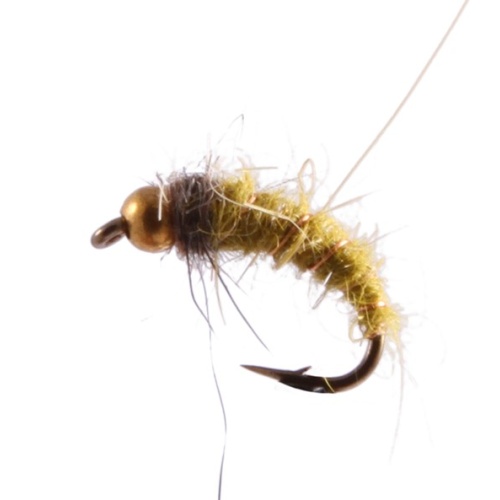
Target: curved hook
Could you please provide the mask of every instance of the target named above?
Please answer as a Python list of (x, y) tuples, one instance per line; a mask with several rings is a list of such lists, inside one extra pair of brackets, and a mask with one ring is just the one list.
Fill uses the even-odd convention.
[(126, 233), (126, 227), (124, 219), (120, 217), (109, 222), (102, 226), (94, 232), (91, 238), (91, 242), (94, 247), (99, 249), (108, 247), (121, 239)]
[(295, 370), (285, 370), (262, 367), (250, 365), (240, 365), (249, 370), (268, 377), (275, 379), (279, 382), (294, 388), (310, 392), (321, 393), (334, 393), (349, 390), (357, 386), (366, 380), (370, 376), (377, 366), (383, 352), (385, 337), (384, 335), (378, 335), (373, 338), (368, 340), (369, 344), (364, 356), (358, 366), (347, 374), (335, 377), (326, 377), (307, 375), (305, 372), (311, 368), (310, 366)]

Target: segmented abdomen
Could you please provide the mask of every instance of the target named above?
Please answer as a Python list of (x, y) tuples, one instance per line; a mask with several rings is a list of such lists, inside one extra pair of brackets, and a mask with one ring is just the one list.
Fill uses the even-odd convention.
[(305, 196), (297, 202), (283, 190), (256, 191), (254, 179), (247, 173), (240, 177), (224, 179), (214, 187), (216, 193), (211, 202), (212, 247), (215, 252), (236, 252), (246, 254), (259, 254), (271, 256), (278, 267), (291, 262), (300, 272), (310, 272), (313, 279), (330, 291), (339, 291), (356, 312), (355, 320), (365, 338), (397, 332), (400, 317), (390, 304), (379, 271), (380, 265), (368, 241), (352, 237), (342, 224), (325, 212), (311, 214)]

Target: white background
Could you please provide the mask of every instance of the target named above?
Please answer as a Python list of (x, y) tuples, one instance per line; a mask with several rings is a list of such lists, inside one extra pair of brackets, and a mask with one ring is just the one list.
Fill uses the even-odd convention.
[[(329, 2), (182, 2), (182, 6), (165, 2), (3, 2), (0, 11), (0, 202), (1, 206), (0, 313), (0, 498), (5, 499), (216, 499), (224, 430), (211, 370), (207, 327), (191, 302), (185, 264), (173, 253), (165, 257), (140, 253), (125, 241), (103, 252), (89, 246), (91, 232), (116, 215), (126, 195), (159, 172), (169, 172), (199, 158), (221, 138), (220, 150), (245, 149), (258, 165), (279, 167), (267, 175), (276, 180), (293, 177), (306, 157), (314, 157), (323, 184), (318, 196), (333, 191), (404, 95), (459, 8), (459, 1), (347, 1)], [(497, 471), (499, 446), (498, 367), (499, 348), (497, 231), (499, 150), (498, 3), (476, 0), (470, 6), (412, 100), (337, 200), (373, 193), (344, 212), (347, 224), (361, 223), (361, 233), (391, 233), (379, 243), (392, 298), (404, 311), (404, 395), (401, 413), (398, 359), (388, 354), (376, 375), (356, 391), (327, 397), (295, 391), (239, 369), (241, 362), (296, 368), (312, 363), (319, 373), (333, 375), (351, 368), (362, 351), (349, 343), (344, 323), (336, 329), (333, 317), (346, 318), (333, 299), (310, 313), (316, 292), (289, 270), (274, 272), (266, 260), (251, 268), (233, 295), (272, 352), (264, 351), (223, 296), (224, 326), (209, 273), (204, 274), (215, 328), (214, 358), (229, 421), (222, 499), (234, 499), (433, 498), (456, 495), (498, 499)], [(229, 124), (244, 112), (243, 138), (237, 141)], [(195, 276), (195, 293), (204, 293)]]

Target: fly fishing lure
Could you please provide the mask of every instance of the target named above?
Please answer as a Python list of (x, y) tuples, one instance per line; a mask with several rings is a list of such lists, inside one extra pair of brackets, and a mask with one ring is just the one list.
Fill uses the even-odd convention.
[(109, 222), (94, 233), (91, 243), (98, 248), (105, 248), (125, 236), (139, 249), (150, 252), (163, 252), (175, 247), (180, 255), (189, 261), (202, 260), (217, 269), (217, 256), (221, 251), (244, 256), (251, 254), (271, 256), (277, 268), (289, 263), (302, 272), (309, 272), (313, 280), (324, 285), (327, 292), (339, 290), (355, 312), (355, 321), (369, 345), (365, 356), (358, 367), (346, 375), (338, 377), (318, 377), (305, 374), (307, 368), (296, 371), (279, 370), (245, 365), (248, 369), (270, 376), (289, 386), (313, 392), (336, 392), (352, 388), (367, 378), (376, 366), (383, 349), (385, 335), (397, 333), (398, 315), (391, 305), (378, 272), (379, 265), (368, 242), (351, 236), (348, 230), (325, 210), (314, 213), (310, 212), (306, 195), (295, 200), (282, 189), (259, 190), (251, 173), (247, 170), (240, 175), (214, 176), (210, 167), (205, 173), (173, 174), (164, 185), (146, 186), (135, 191), (124, 202), (120, 217)]
[[(380, 263), (367, 239), (356, 238), (325, 209), (311, 214), (307, 197), (303, 191), (296, 200), (283, 189), (260, 190), (249, 170), (244, 170), (241, 175), (216, 175), (209, 162), (205, 172), (192, 174), (174, 174), (158, 186), (146, 186), (135, 191), (124, 201), (120, 216), (101, 227), (92, 236), (92, 244), (97, 248), (106, 248), (125, 236), (139, 249), (150, 252), (165, 252), (174, 248), (189, 262), (204, 262), (211, 266), (220, 278), (217, 262), (219, 253), (226, 252), (243, 256), (252, 254), (271, 256), (277, 268), (289, 263), (302, 273), (308, 272), (313, 280), (325, 287), (325, 293), (337, 291), (353, 309), (353, 323), (357, 325), (368, 345), (364, 358), (353, 370), (344, 375), (332, 377), (313, 376), (306, 373), (310, 367), (294, 370), (285, 370), (247, 365), (242, 365), (247, 369), (275, 379), (284, 384), (301, 390), (320, 393), (333, 393), (351, 389), (367, 379), (376, 367), (383, 352), (386, 336), (398, 337), (399, 317), (385, 290), (384, 282), (379, 273)], [(339, 186), (330, 199), (342, 188), (382, 136), (406, 103), (456, 24), (468, 2), (465, 0), (434, 52), (397, 108)]]

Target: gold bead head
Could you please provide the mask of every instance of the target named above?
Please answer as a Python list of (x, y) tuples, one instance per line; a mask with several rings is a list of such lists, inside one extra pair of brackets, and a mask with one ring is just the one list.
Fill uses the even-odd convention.
[(161, 211), (159, 210), (160, 196), (159, 187), (147, 186), (134, 191), (125, 201), (121, 210), (121, 217), (114, 219), (97, 229), (92, 236), (91, 243), (96, 248), (106, 248), (120, 240), (123, 236), (127, 236), (133, 245), (144, 251), (151, 252), (159, 252), (168, 250), (176, 243), (169, 217), (168, 203), (162, 201)]
[(158, 187), (152, 186), (147, 186), (134, 191), (125, 201), (121, 209), (122, 220), (124, 221), (125, 233), (132, 244), (141, 250), (149, 252), (159, 252), (169, 250), (175, 243), (168, 212), (168, 203), (162, 202), (161, 210), (159, 210), (160, 198), (161, 193)]

